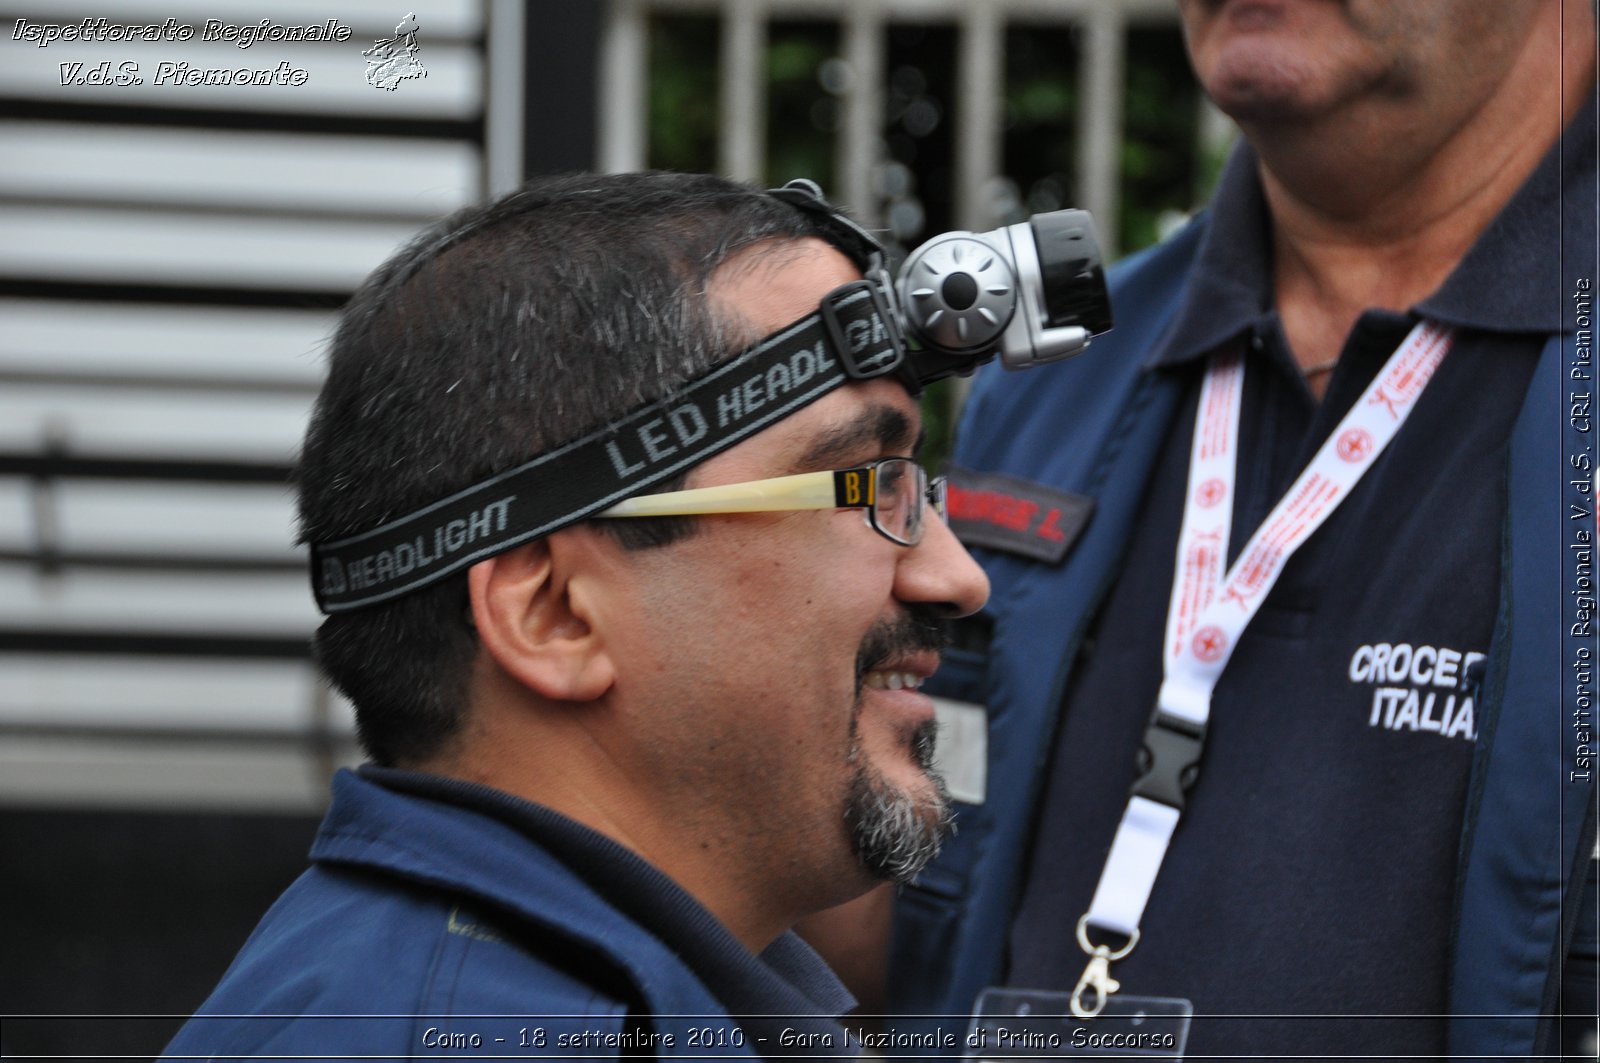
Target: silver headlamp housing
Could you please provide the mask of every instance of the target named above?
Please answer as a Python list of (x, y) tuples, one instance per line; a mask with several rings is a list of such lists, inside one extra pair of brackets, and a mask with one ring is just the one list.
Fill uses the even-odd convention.
[(828, 205), (813, 182), (794, 181), (773, 193), (804, 209), (828, 214), (838, 232), (834, 241), (883, 292), (909, 347), (900, 375), (914, 392), (943, 377), (968, 374), (997, 355), (1006, 369), (1025, 369), (1083, 352), (1092, 338), (1113, 327), (1100, 249), (1090, 214), (1081, 210), (1063, 210), (1033, 216), (1029, 220), (982, 233), (955, 231), (936, 236), (912, 250), (891, 282), (881, 245), (872, 235)]

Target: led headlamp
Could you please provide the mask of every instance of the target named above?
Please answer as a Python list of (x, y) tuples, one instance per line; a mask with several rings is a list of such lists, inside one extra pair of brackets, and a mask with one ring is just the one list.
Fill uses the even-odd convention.
[(811, 181), (796, 181), (770, 194), (816, 216), (824, 236), (857, 264), (866, 277), (835, 289), (822, 299), (819, 309), (670, 393), (578, 440), (368, 532), (311, 546), (314, 595), (323, 613), (337, 613), (382, 603), (434, 583), (472, 564), (585, 519), (630, 496), (641, 494), (850, 382), (895, 374), (914, 395), (932, 381), (969, 372), (998, 354), (1007, 368), (1022, 368), (1078, 353), (1111, 323), (1097, 243), (1085, 211), (1060, 211), (986, 234), (948, 233), (915, 250), (894, 283), (885, 268), (882, 244), (829, 204)]
[(914, 395), (928, 384), (952, 375), (967, 375), (997, 355), (1007, 369), (1028, 368), (1081, 353), (1092, 338), (1112, 328), (1111, 307), (1104, 279), (1102, 257), (1090, 215), (1083, 210), (1063, 210), (1034, 216), (1027, 221), (979, 234), (957, 230), (937, 236), (912, 251), (892, 282), (884, 263), (884, 249), (875, 237), (825, 201), (819, 188), (810, 181), (796, 180), (770, 193), (818, 216), (830, 241), (853, 260), (877, 289), (909, 346), (897, 373)]

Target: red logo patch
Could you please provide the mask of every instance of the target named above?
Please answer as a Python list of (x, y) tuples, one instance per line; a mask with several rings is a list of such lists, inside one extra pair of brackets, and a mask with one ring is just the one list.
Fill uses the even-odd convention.
[(1201, 662), (1214, 663), (1221, 659), (1227, 647), (1227, 639), (1222, 630), (1214, 625), (1209, 625), (1200, 629), (1195, 633), (1192, 644), (1194, 654)]
[(1211, 508), (1220, 502), (1226, 494), (1226, 486), (1220, 478), (1210, 478), (1198, 486), (1195, 498), (1198, 505), (1203, 508)]
[(1359, 428), (1350, 428), (1340, 436), (1336, 445), (1337, 454), (1342, 460), (1353, 463), (1363, 460), (1371, 454), (1374, 446), (1372, 438), (1368, 432)]

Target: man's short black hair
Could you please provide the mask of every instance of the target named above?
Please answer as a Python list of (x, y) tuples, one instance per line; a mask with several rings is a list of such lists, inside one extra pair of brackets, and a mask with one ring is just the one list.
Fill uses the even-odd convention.
[[(298, 469), (301, 541), (327, 541), (367, 531), (604, 425), (733, 356), (753, 338), (739, 322), (718, 321), (707, 300), (708, 278), (732, 255), (759, 242), (819, 235), (815, 218), (757, 190), (709, 175), (645, 173), (542, 178), (491, 204), (465, 209), (419, 236), (376, 271), (346, 305), (331, 346), (328, 375), (316, 404)], [(391, 602), (328, 617), (315, 636), (316, 658), (331, 682), (354, 703), (361, 742), (374, 761), (394, 765), (414, 764), (440, 751), (460, 729), (477, 639), (468, 622), (465, 573)], [(684, 534), (687, 517), (603, 523), (630, 548), (663, 545)]]

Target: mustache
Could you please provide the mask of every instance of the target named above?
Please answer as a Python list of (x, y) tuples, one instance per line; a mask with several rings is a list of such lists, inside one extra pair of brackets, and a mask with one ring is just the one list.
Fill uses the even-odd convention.
[(904, 656), (926, 651), (941, 652), (951, 644), (951, 624), (927, 605), (907, 606), (895, 619), (879, 621), (866, 633), (859, 650), (856, 665), (856, 680), (859, 694), (867, 674), (885, 663)]

